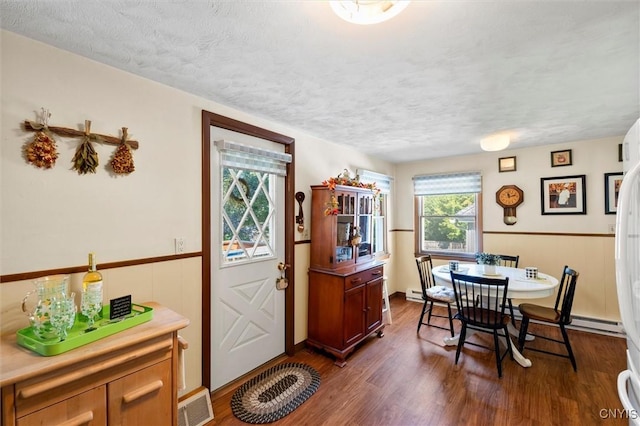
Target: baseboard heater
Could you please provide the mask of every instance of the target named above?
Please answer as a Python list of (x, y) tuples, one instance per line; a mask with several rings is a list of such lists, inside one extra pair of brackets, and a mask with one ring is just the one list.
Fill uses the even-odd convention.
[[(621, 323), (615, 321), (579, 316), (572, 315), (572, 320), (571, 324), (566, 326), (567, 329), (571, 329), (599, 334), (607, 335), (617, 337), (626, 337), (626, 334)], [(516, 320), (520, 320), (522, 316), (519, 311), (517, 306), (514, 306), (514, 315)], [(536, 322), (535, 320), (531, 320), (531, 322)]]
[[(608, 335), (618, 337), (626, 337), (626, 334), (621, 323), (613, 321), (579, 316), (573, 316), (571, 325), (567, 326), (568, 329), (572, 329), (600, 334)], [(411, 301), (423, 303), (421, 289), (411, 288), (407, 288), (405, 295), (407, 301)], [(521, 315), (516, 305), (514, 307), (514, 315), (518, 321), (521, 319)]]
[(422, 294), (422, 290), (420, 289), (411, 288), (407, 288), (405, 295), (407, 301), (412, 301), (416, 302), (423, 303)]

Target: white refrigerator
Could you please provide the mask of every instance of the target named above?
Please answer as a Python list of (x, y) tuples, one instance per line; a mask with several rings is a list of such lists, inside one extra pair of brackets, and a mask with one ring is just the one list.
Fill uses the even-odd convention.
[(621, 317), (627, 337), (627, 369), (619, 374), (617, 383), (619, 396), (624, 409), (624, 415), (632, 425), (640, 425), (640, 118), (630, 129), (623, 142), (623, 169), (625, 173), (618, 195), (616, 222), (615, 247), (615, 258), (617, 291)]

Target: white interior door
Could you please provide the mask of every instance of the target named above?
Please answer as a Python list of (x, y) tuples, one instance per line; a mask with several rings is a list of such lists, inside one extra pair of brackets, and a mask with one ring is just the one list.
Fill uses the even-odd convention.
[[(211, 269), (211, 385), (213, 391), (285, 352), (285, 302), (284, 291), (276, 289), (276, 279), (281, 275), (277, 265), (284, 260), (284, 176), (221, 164), (221, 153), (213, 146), (211, 152), (211, 226), (212, 232)], [(283, 153), (283, 145), (212, 127), (212, 142), (221, 139)]]

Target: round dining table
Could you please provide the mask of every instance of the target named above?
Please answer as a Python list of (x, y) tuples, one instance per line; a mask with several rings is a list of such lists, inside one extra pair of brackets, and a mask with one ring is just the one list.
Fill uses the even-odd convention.
[[(553, 295), (559, 283), (558, 279), (548, 274), (538, 273), (538, 278), (527, 278), (525, 269), (500, 266), (496, 266), (496, 274), (485, 274), (483, 265), (472, 263), (459, 263), (458, 273), (471, 276), (503, 279), (507, 276), (509, 279), (507, 293), (507, 299), (538, 299), (547, 297)], [(437, 284), (452, 288), (451, 276), (448, 264), (433, 267), (432, 272)], [(512, 347), (514, 359), (523, 367), (530, 367), (532, 363), (520, 353), (516, 345), (512, 343)], [(445, 337), (444, 340), (445, 345), (458, 345), (459, 335), (452, 337)], [(509, 334), (518, 337), (518, 331), (511, 323), (508, 326)], [(527, 336), (527, 341), (534, 338), (531, 336)], [(503, 338), (510, 338), (510, 336), (506, 336)]]

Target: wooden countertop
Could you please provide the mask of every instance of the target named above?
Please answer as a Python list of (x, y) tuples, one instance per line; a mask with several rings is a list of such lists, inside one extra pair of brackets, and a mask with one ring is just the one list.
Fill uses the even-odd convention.
[(58, 355), (50, 356), (44, 356), (18, 345), (16, 332), (0, 336), (0, 388), (20, 381), (74, 364), (84, 360), (112, 352), (132, 345), (142, 340), (146, 340), (184, 328), (189, 325), (189, 320), (181, 315), (154, 302), (140, 303), (153, 308), (153, 318), (149, 321), (80, 347)]
[(311, 266), (309, 268), (310, 271), (318, 272), (333, 275), (344, 277), (360, 272), (375, 268), (376, 267), (383, 267), (386, 265), (386, 261), (375, 260), (365, 263), (358, 263), (342, 268), (332, 269), (328, 269)]

